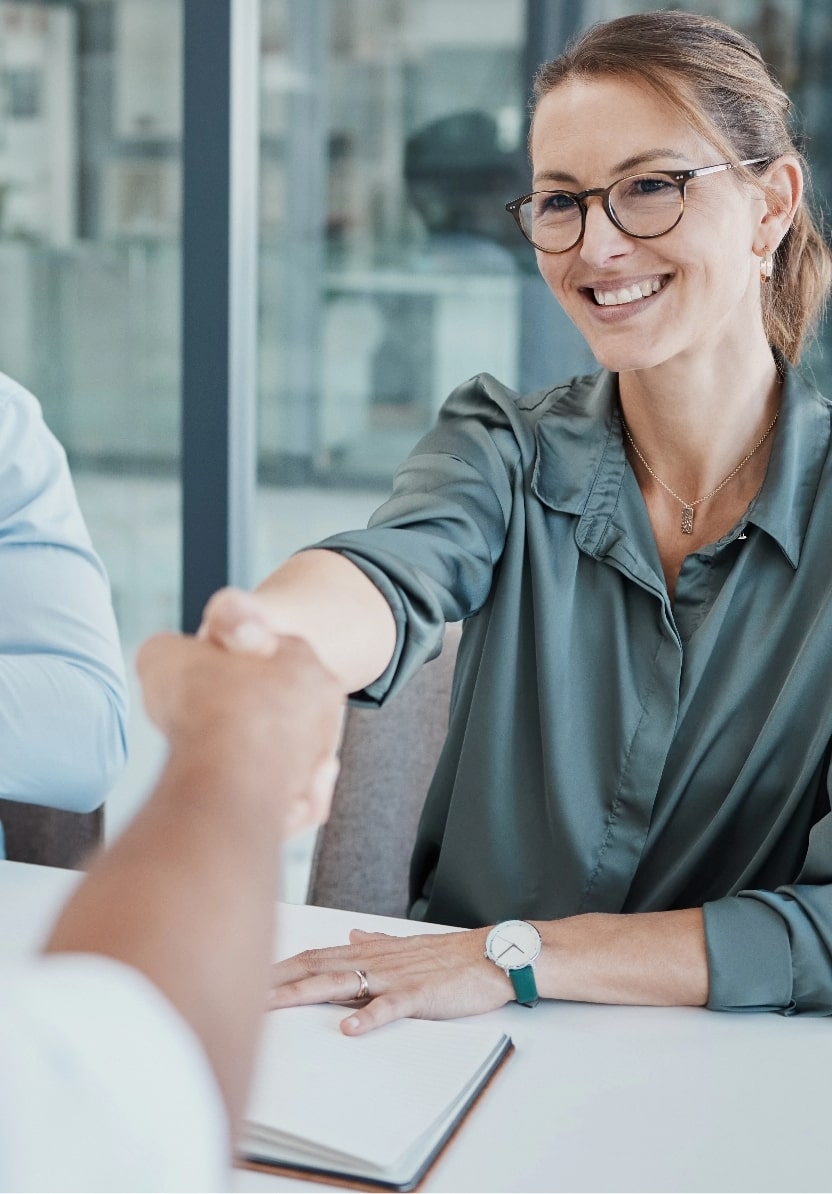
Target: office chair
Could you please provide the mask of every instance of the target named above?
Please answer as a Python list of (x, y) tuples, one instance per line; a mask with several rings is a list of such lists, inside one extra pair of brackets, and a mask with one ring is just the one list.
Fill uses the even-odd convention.
[(460, 623), (448, 624), (442, 654), (422, 667), (401, 692), (380, 709), (347, 709), (340, 753), (341, 766), (329, 819), (319, 832), (315, 843), (306, 903), (399, 917), (407, 916), (409, 863), (422, 807), (447, 731), (451, 686), (461, 627)]
[(3, 827), (6, 855), (9, 860), (73, 869), (82, 869), (86, 857), (100, 842), (103, 830), (103, 807), (88, 813), (78, 813), (8, 800), (0, 798), (0, 823)]

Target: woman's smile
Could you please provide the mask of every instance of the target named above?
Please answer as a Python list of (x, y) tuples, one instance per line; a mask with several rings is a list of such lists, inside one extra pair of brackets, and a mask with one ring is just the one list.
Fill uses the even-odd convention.
[(649, 278), (632, 282), (614, 282), (600, 283), (593, 285), (590, 289), (596, 303), (601, 306), (618, 306), (628, 304), (651, 297), (665, 286), (669, 280), (669, 276), (655, 275)]
[(656, 273), (639, 277), (632, 275), (607, 279), (595, 279), (587, 284), (575, 287), (586, 317), (597, 325), (613, 325), (631, 321), (664, 305), (663, 296), (674, 278), (671, 273)]

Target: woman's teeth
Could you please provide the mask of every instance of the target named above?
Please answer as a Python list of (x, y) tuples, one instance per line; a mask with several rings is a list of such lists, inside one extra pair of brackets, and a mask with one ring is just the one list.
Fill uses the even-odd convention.
[(595, 288), (593, 292), (596, 302), (600, 305), (623, 305), (647, 297), (661, 289), (664, 284), (658, 277), (615, 291), (602, 291)]

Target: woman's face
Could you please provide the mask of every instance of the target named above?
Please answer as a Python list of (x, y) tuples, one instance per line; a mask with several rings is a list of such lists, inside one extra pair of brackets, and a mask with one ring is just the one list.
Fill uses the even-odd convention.
[[(583, 241), (562, 254), (537, 253), (538, 266), (552, 293), (585, 337), (597, 360), (616, 372), (654, 367), (689, 352), (708, 353), (748, 344), (750, 336), (761, 328), (759, 258), (752, 254), (765, 243), (759, 224), (765, 210), (764, 198), (728, 171), (688, 182), (683, 217), (675, 228), (657, 239), (634, 239), (615, 227), (597, 197), (588, 199)], [(567, 80), (546, 95), (537, 106), (532, 133), (533, 190), (580, 190), (607, 186), (621, 177), (645, 171), (688, 169), (716, 164), (725, 159), (648, 88), (623, 79)], [(634, 289), (646, 295), (631, 300)]]

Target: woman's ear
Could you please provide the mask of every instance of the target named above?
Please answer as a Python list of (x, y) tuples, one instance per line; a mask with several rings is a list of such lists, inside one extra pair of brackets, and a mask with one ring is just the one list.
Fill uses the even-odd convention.
[(758, 238), (761, 251), (774, 251), (787, 233), (803, 195), (803, 172), (799, 161), (793, 154), (785, 154), (773, 161), (760, 179), (765, 195), (765, 211), (761, 218)]

